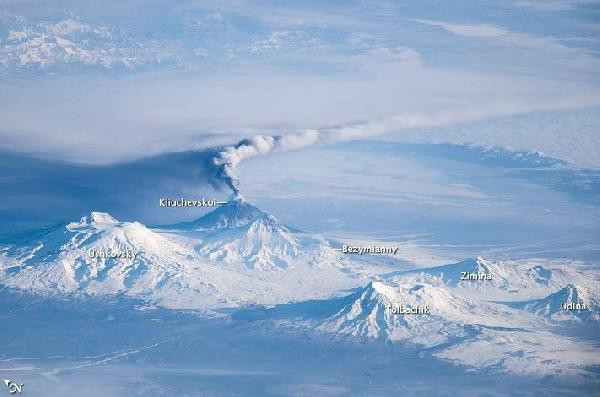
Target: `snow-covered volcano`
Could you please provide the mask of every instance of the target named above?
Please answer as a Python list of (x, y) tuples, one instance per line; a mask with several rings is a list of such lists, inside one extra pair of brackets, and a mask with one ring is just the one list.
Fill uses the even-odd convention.
[(165, 288), (175, 280), (181, 277), (183, 267), (189, 262), (192, 252), (137, 222), (119, 222), (107, 213), (93, 212), (78, 221), (42, 229), (15, 237), (5, 243), (0, 251), (1, 265), (4, 275), (2, 281), (5, 285), (52, 292), (63, 292), (84, 291), (90, 293), (124, 293), (133, 295), (154, 293), (161, 288)]
[(346, 296), (327, 299), (280, 305), (270, 308), (259, 308), (238, 312), (233, 318), (245, 321), (258, 321), (263, 324), (295, 330), (303, 334), (328, 335), (347, 340), (382, 341), (391, 348), (398, 343), (418, 346), (438, 357), (462, 365), (523, 374), (550, 375), (586, 373), (587, 367), (596, 363), (598, 350), (594, 344), (547, 331), (547, 323), (538, 316), (515, 305), (488, 302), (483, 295), (478, 299), (465, 296), (460, 288), (416, 282), (398, 284), (386, 279), (386, 282), (374, 281)]
[(451, 340), (464, 338), (475, 333), (479, 328), (516, 327), (531, 324), (532, 318), (528, 316), (520, 316), (517, 311), (502, 305), (483, 301), (479, 302), (455, 294), (447, 287), (422, 284), (391, 285), (380, 281), (374, 281), (347, 296), (280, 306), (260, 312), (260, 320), (273, 320), (279, 324), (295, 327), (308, 328), (320, 332), (370, 339), (400, 341), (431, 347)]
[(478, 294), (487, 293), (489, 299), (513, 296), (538, 296), (565, 284), (569, 278), (568, 272), (563, 269), (550, 268), (534, 263), (518, 263), (510, 261), (491, 261), (478, 256), (457, 263), (413, 271), (401, 276), (413, 276), (417, 280), (438, 285), (444, 285), (462, 290), (466, 292), (472, 291)]
[[(256, 292), (270, 290), (270, 283), (253, 283), (251, 277), (228, 269), (218, 268), (211, 264), (198, 259), (192, 247), (182, 244), (166, 235), (156, 232), (137, 222), (119, 222), (107, 213), (93, 212), (77, 221), (27, 232), (0, 244), (0, 283), (7, 286), (44, 294), (84, 294), (98, 296), (111, 296), (122, 295), (165, 307), (173, 308), (210, 309), (235, 306), (248, 302), (270, 302)], [(273, 296), (280, 298), (279, 294), (273, 291)]]
[[(272, 217), (249, 205), (242, 204), (224, 208), (225, 215), (220, 211), (203, 220), (214, 228), (203, 232), (150, 229), (138, 222), (119, 222), (107, 213), (93, 212), (76, 221), (30, 231), (0, 242), (0, 283), (6, 286), (47, 294), (123, 295), (153, 302), (161, 306), (176, 308), (216, 309), (256, 303), (269, 304), (327, 296), (339, 289), (353, 287), (364, 283), (365, 279), (355, 274), (341, 261), (316, 261), (327, 256), (330, 250), (322, 240), (298, 237)], [(263, 269), (273, 265), (279, 271), (256, 273), (259, 266)], [(310, 265), (316, 262), (323, 266)]]
[[(333, 251), (326, 240), (287, 227), (270, 215), (242, 201), (230, 203), (195, 221), (170, 228), (150, 229), (137, 222), (119, 222), (108, 214), (93, 212), (76, 221), (27, 232), (0, 243), (0, 284), (44, 294), (94, 295), (126, 296), (167, 308), (212, 310), (238, 308), (233, 320), (265, 320), (267, 324), (344, 338), (407, 343), (430, 349), (439, 357), (457, 362), (509, 370), (524, 361), (536, 363), (526, 368), (544, 368), (545, 373), (554, 373), (583, 365), (579, 360), (569, 360), (569, 350), (557, 351), (556, 346), (575, 346), (588, 363), (593, 362), (595, 350), (585, 343), (573, 341), (546, 331), (548, 317), (553, 320), (563, 319), (556, 308), (565, 303), (587, 303), (593, 320), (597, 317), (596, 282), (591, 278), (581, 278), (571, 270), (531, 263), (495, 262), (477, 258), (450, 265), (414, 271), (389, 273), (390, 268), (378, 271), (364, 263), (353, 263), (351, 259)], [(521, 302), (490, 302), (497, 290), (513, 295)], [(463, 273), (491, 275), (491, 280), (460, 280)], [(567, 277), (579, 286), (567, 286)], [(563, 290), (540, 299), (565, 285)], [(528, 297), (532, 292), (538, 300), (533, 301)], [(484, 350), (493, 345), (493, 354)], [(481, 346), (475, 353), (470, 346)], [(584, 313), (574, 313), (582, 319)]]
[(183, 236), (191, 236), (195, 241), (195, 249), (200, 256), (210, 260), (226, 264), (242, 264), (249, 268), (259, 270), (277, 270), (300, 266), (323, 267), (351, 267), (351, 263), (333, 250), (327, 240), (318, 235), (313, 235), (293, 229), (285, 225), (272, 215), (255, 207), (242, 199), (235, 199), (192, 222), (186, 222), (164, 227), (163, 230), (170, 230)]
[(527, 302), (523, 306), (524, 309), (536, 315), (544, 317), (554, 321), (573, 321), (577, 322), (586, 321), (600, 321), (600, 300), (594, 293), (583, 287), (573, 284), (569, 284), (555, 292), (549, 295), (544, 298)]
[(169, 229), (190, 230), (206, 230), (227, 229), (236, 228), (248, 225), (258, 220), (263, 219), (278, 224), (279, 222), (271, 215), (250, 204), (243, 199), (238, 198), (228, 202), (224, 205), (218, 207), (200, 218), (190, 222), (184, 222), (164, 227)]

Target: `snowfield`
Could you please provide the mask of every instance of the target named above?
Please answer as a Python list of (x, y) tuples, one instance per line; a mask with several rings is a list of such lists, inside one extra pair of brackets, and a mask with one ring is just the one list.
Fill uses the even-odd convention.
[[(5, 286), (43, 293), (85, 294), (98, 296), (122, 294), (134, 298), (140, 298), (164, 307), (208, 310), (259, 303), (270, 304), (328, 296), (338, 290), (358, 286), (367, 282), (370, 272), (391, 268), (382, 266), (370, 268), (364, 264), (352, 262), (332, 250), (327, 241), (319, 237), (293, 232), (270, 215), (244, 203), (234, 202), (209, 214), (198, 222), (206, 226), (202, 231), (191, 228), (176, 229), (169, 228), (152, 230), (137, 222), (119, 222), (107, 213), (92, 212), (78, 221), (46, 228), (11, 238), (0, 250), (1, 281)], [(91, 250), (113, 253), (134, 252), (137, 258), (90, 257)], [(226, 216), (229, 223), (223, 226), (216, 216)]]
[(277, 330), (313, 337), (333, 337), (344, 342), (385, 343), (420, 349), (427, 354), (454, 363), (474, 368), (538, 376), (555, 375), (594, 376), (592, 368), (600, 364), (597, 332), (600, 328), (600, 285), (598, 273), (578, 262), (534, 260), (524, 261), (491, 261), (480, 257), (437, 267), (402, 270), (387, 258), (345, 255), (332, 249), (339, 242), (296, 230), (282, 224), (273, 216), (242, 200), (234, 200), (195, 221), (151, 229), (138, 222), (119, 222), (109, 214), (94, 212), (76, 221), (13, 236), (2, 243), (0, 250), (0, 281), (4, 286), (41, 296), (68, 297), (73, 300), (94, 298), (119, 297), (141, 301), (144, 308), (188, 309), (256, 327), (267, 333)]

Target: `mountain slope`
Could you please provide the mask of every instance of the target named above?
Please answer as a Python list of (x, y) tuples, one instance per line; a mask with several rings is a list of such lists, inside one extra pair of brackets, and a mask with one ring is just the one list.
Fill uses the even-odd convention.
[(550, 269), (540, 265), (517, 264), (512, 262), (498, 261), (491, 261), (478, 257), (470, 258), (458, 263), (407, 272), (406, 275), (413, 276), (418, 280), (460, 289), (465, 292), (472, 291), (478, 293), (486, 292), (492, 297), (498, 294), (503, 295), (538, 294), (552, 288), (557, 288), (565, 283), (568, 277), (566, 272), (561, 269)]
[[(527, 315), (520, 316), (518, 312), (502, 305), (485, 302), (478, 302), (453, 294), (447, 287), (419, 284), (390, 285), (376, 280), (347, 296), (318, 301), (304, 302), (286, 305), (280, 305), (272, 309), (259, 311), (257, 319), (272, 321), (281, 325), (311, 329), (315, 331), (361, 338), (407, 342), (430, 347), (473, 335), (480, 327), (509, 328), (531, 325), (533, 319)], [(251, 318), (257, 313), (239, 313), (237, 318)], [(398, 313), (409, 308), (419, 311), (419, 313)]]
[(584, 321), (600, 321), (600, 300), (587, 289), (573, 284), (568, 284), (564, 288), (541, 299), (536, 300), (524, 303), (522, 307), (526, 310), (536, 315), (544, 317), (556, 322), (569, 321), (579, 322)]
[(192, 222), (178, 223), (161, 229), (190, 237), (195, 241), (195, 250), (201, 257), (228, 265), (241, 264), (247, 268), (259, 270), (279, 270), (301, 266), (321, 268), (328, 267), (353, 268), (352, 263), (332, 250), (328, 242), (320, 236), (310, 235), (293, 229), (283, 224), (271, 214), (263, 211), (241, 199), (235, 199)]
[(169, 283), (181, 273), (182, 265), (192, 254), (172, 241), (136, 222), (119, 222), (106, 213), (93, 212), (78, 221), (36, 231), (28, 235), (19, 236), (6, 243), (0, 251), (4, 273), (3, 283), (10, 286), (24, 286), (28, 289), (43, 289), (55, 292), (69, 292), (81, 290), (91, 293), (112, 293), (125, 292), (129, 294), (152, 291)]
[[(328, 334), (345, 340), (382, 341), (391, 349), (395, 343), (414, 344), (435, 356), (451, 362), (473, 368), (535, 376), (590, 375), (590, 366), (597, 365), (598, 349), (595, 343), (548, 331), (546, 323), (527, 311), (501, 304), (467, 298), (456, 293), (457, 289), (442, 285), (414, 284), (393, 285), (389, 283), (372, 282), (349, 295), (322, 300), (279, 305), (273, 308), (256, 308), (239, 311), (232, 318), (245, 322), (254, 321), (264, 327), (275, 326), (299, 331), (303, 336)], [(417, 309), (426, 306), (429, 313), (406, 313), (408, 308)], [(405, 309), (392, 311), (393, 307)]]
[(184, 222), (172, 225), (161, 227), (164, 229), (189, 230), (210, 230), (235, 228), (247, 225), (259, 219), (269, 218), (274, 221), (276, 220), (271, 215), (248, 203), (244, 199), (238, 198), (218, 207), (200, 218), (190, 222)]
[[(246, 225), (234, 228), (219, 228), (199, 237), (193, 233), (182, 238), (178, 233), (152, 230), (137, 222), (119, 222), (106, 213), (93, 212), (78, 221), (30, 231), (0, 242), (0, 284), (44, 294), (124, 295), (169, 308), (216, 309), (251, 304), (269, 304), (327, 296), (340, 288), (350, 288), (365, 282), (364, 278), (343, 271), (335, 266), (312, 266), (303, 262), (304, 255), (318, 258), (323, 251), (311, 250), (319, 244), (302, 246), (309, 251), (297, 255), (297, 266), (279, 266), (276, 271), (257, 274), (255, 267), (228, 265), (218, 256), (210, 255), (219, 252), (234, 252), (244, 247), (248, 249), (248, 260), (258, 264), (274, 263), (276, 256), (294, 258), (297, 240), (288, 229), (272, 222), (270, 217), (262, 217)], [(216, 241), (212, 246), (203, 242), (203, 238)], [(123, 257), (110, 257), (114, 254), (123, 254)], [(207, 248), (210, 252), (202, 251), (201, 247)]]
[(211, 259), (232, 263), (242, 261), (249, 267), (258, 269), (283, 268), (290, 266), (292, 261), (300, 256), (301, 242), (292, 232), (289, 228), (282, 224), (274, 217), (240, 200), (236, 200), (232, 203), (219, 208), (196, 221), (196, 225), (201, 225), (207, 229), (202, 243), (197, 246), (198, 253)]

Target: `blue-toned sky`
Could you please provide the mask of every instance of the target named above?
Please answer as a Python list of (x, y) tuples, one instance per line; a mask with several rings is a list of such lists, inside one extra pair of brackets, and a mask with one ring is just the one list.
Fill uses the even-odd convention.
[[(398, 117), (404, 122), (390, 125), (387, 132), (400, 136), (405, 125), (439, 125), (532, 111), (592, 107), (600, 102), (599, 84), (600, 6), (597, 1), (399, 1), (339, 2), (103, 1), (4, 1), (0, 2), (0, 144), (3, 148), (89, 163), (107, 163), (174, 150), (184, 150), (228, 143), (255, 133), (284, 133), (305, 128), (320, 128)], [(598, 132), (585, 129), (560, 133), (582, 144), (573, 146), (585, 157), (598, 159)], [(543, 140), (534, 131), (523, 131), (518, 143), (520, 149), (539, 150)], [(597, 124), (598, 108), (593, 108), (593, 122)], [(506, 137), (507, 148), (514, 144), (512, 137)], [(476, 141), (472, 133), (463, 140)]]
[(310, 130), (343, 130), (356, 139), (253, 159), (239, 165), (243, 195), (296, 226), (312, 230), (359, 233), (375, 236), (426, 235), (425, 243), (467, 244), (533, 255), (588, 257), (597, 256), (600, 176), (600, 2), (583, 0), (513, 1), (226, 2), (216, 1), (54, 1), (0, 0), (0, 211), (0, 233), (72, 218), (90, 210), (110, 211), (122, 219), (137, 219), (150, 224), (173, 222), (199, 215), (198, 211), (168, 212), (155, 208), (158, 197), (208, 194), (226, 198), (229, 192), (214, 183), (209, 165), (217, 145), (228, 145), (257, 134), (284, 135)]

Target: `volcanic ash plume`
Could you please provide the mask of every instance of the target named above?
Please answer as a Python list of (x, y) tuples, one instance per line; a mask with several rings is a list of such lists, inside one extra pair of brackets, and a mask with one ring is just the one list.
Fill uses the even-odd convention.
[(274, 152), (282, 152), (300, 149), (314, 145), (340, 142), (380, 135), (393, 130), (418, 126), (436, 125), (447, 121), (450, 115), (444, 114), (424, 116), (400, 115), (379, 121), (325, 129), (321, 130), (310, 130), (278, 136), (258, 135), (241, 141), (235, 145), (227, 147), (213, 159), (213, 163), (216, 168), (216, 175), (218, 179), (226, 184), (233, 192), (236, 197), (240, 197), (239, 182), (236, 175), (236, 168), (241, 162), (254, 157), (267, 155)]
[(312, 129), (301, 133), (279, 136), (258, 135), (241, 141), (237, 144), (226, 148), (214, 159), (214, 163), (219, 170), (218, 177), (224, 181), (227, 186), (231, 188), (235, 196), (238, 197), (240, 193), (239, 188), (239, 182), (236, 175), (236, 167), (242, 162), (248, 159), (259, 156), (263, 156), (273, 152), (280, 152), (294, 150), (313, 145), (319, 142), (320, 133)]

